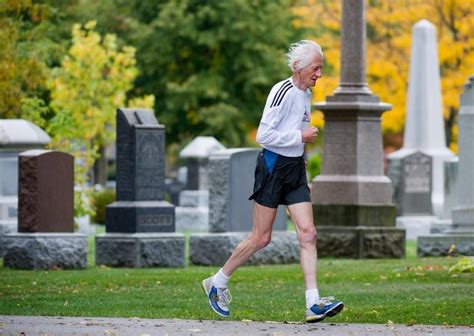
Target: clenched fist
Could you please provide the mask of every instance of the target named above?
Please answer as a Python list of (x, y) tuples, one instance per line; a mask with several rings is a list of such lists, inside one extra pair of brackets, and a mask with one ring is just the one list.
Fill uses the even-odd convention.
[(318, 129), (315, 127), (310, 127), (302, 131), (302, 142), (305, 143), (313, 143), (316, 139), (318, 133)]

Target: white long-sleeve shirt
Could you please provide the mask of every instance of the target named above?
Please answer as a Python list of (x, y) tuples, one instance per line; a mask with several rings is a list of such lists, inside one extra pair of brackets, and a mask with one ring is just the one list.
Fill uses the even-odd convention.
[(309, 126), (310, 118), (311, 90), (301, 90), (295, 86), (291, 77), (274, 85), (268, 96), (258, 130), (256, 140), (263, 147), (278, 154), (289, 157), (297, 157), (303, 155), (305, 145), (302, 141), (302, 130)]

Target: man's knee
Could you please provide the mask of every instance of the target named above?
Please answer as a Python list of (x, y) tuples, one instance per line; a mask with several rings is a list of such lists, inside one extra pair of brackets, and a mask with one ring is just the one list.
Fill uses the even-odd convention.
[(299, 231), (298, 236), (300, 243), (311, 243), (315, 242), (316, 238), (316, 230), (314, 226), (306, 226)]
[(268, 246), (271, 241), (271, 233), (267, 234), (265, 234), (254, 237), (254, 240), (256, 245), (259, 250), (264, 248), (264, 247)]

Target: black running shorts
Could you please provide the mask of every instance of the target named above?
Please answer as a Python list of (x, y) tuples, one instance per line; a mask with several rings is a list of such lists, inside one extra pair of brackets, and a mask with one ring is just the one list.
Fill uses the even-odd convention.
[(277, 208), (279, 204), (289, 205), (304, 202), (311, 202), (310, 193), (307, 183), (305, 164), (303, 157), (288, 157), (280, 155), (265, 149), (257, 155), (257, 159), (255, 173), (255, 179), (253, 193), (248, 200), (254, 200), (261, 205), (272, 208)]

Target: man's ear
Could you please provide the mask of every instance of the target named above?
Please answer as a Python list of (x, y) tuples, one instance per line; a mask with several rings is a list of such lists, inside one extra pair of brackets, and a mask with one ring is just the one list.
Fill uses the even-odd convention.
[(293, 71), (296, 72), (298, 68), (300, 61), (299, 62), (298, 60), (294, 62), (293, 65)]

